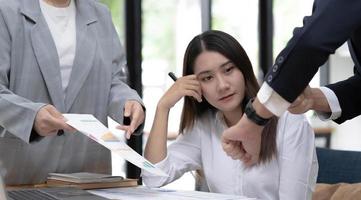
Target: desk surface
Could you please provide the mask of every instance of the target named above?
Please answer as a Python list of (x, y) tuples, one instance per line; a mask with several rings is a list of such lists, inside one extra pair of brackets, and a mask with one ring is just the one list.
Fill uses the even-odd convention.
[(144, 186), (137, 186), (139, 187), (117, 188), (106, 189), (94, 190), (87, 190), (92, 193), (106, 198), (113, 199), (139, 200), (147, 199), (158, 200), (167, 200), (171, 199), (184, 200), (206, 199), (209, 200), (253, 200), (253, 198), (249, 198), (241, 196), (229, 195), (220, 194), (216, 193), (200, 192), (196, 191), (180, 191), (170, 190), (158, 188), (148, 188)]

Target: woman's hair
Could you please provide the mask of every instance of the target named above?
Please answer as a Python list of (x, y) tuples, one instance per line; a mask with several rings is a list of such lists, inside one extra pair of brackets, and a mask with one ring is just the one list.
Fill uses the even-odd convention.
[[(245, 81), (245, 93), (244, 98), (241, 104), (243, 112), (249, 99), (255, 97), (259, 89), (259, 85), (253, 71), (252, 65), (245, 51), (235, 38), (228, 34), (222, 31), (210, 30), (194, 37), (189, 44), (185, 52), (183, 63), (183, 76), (194, 74), (194, 64), (197, 57), (204, 51), (211, 51), (219, 53), (230, 60), (243, 74)], [(201, 117), (206, 112), (210, 110), (215, 112), (217, 109), (208, 103), (205, 98), (201, 103), (190, 97), (186, 96), (184, 99), (184, 104), (182, 112), (180, 127), (180, 134), (193, 127), (195, 120)], [(273, 117), (267, 124), (264, 129), (262, 135), (261, 149), (259, 163), (267, 162), (273, 158), (276, 154), (276, 140), (277, 118)]]

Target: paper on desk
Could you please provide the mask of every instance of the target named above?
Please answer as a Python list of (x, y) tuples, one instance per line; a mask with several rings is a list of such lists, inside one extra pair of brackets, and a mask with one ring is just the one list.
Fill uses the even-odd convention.
[(104, 197), (110, 199), (116, 199), (139, 200), (146, 200), (150, 199), (155, 200), (167, 200), (171, 199), (184, 200), (194, 200), (198, 199), (217, 200), (257, 200), (254, 198), (248, 198), (243, 196), (229, 195), (225, 194), (204, 192), (194, 191), (185, 191), (167, 190), (160, 188), (149, 188), (141, 186), (136, 187), (132, 187), (116, 188), (104, 189), (90, 190), (90, 192), (96, 195)]
[(68, 120), (66, 123), (73, 127), (85, 135), (107, 148), (112, 152), (122, 157), (133, 164), (151, 173), (162, 176), (169, 176), (147, 160), (131, 148), (123, 141), (124, 135), (124, 131), (114, 131), (118, 123), (108, 117), (108, 125), (109, 129), (106, 127), (98, 120), (92, 115), (88, 114), (62, 114)]

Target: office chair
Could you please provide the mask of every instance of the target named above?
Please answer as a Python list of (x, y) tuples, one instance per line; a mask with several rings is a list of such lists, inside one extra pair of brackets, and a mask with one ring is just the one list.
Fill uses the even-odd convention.
[(353, 151), (336, 150), (324, 148), (316, 148), (317, 155), (319, 164), (319, 171), (317, 181), (317, 183), (324, 183), (331, 184), (344, 182), (342, 183), (357, 183), (361, 182), (361, 152)]

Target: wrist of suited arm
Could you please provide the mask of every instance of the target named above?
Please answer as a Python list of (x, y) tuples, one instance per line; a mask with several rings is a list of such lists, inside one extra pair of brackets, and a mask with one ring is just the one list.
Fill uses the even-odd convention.
[(275, 115), (270, 111), (261, 103), (257, 97), (256, 97), (252, 105), (253, 105), (254, 108), (257, 114), (261, 117), (267, 119), (268, 119)]
[(330, 113), (332, 112), (329, 104), (326, 97), (322, 91), (318, 88), (311, 88), (311, 93), (312, 105), (311, 109), (317, 111), (317, 112)]

